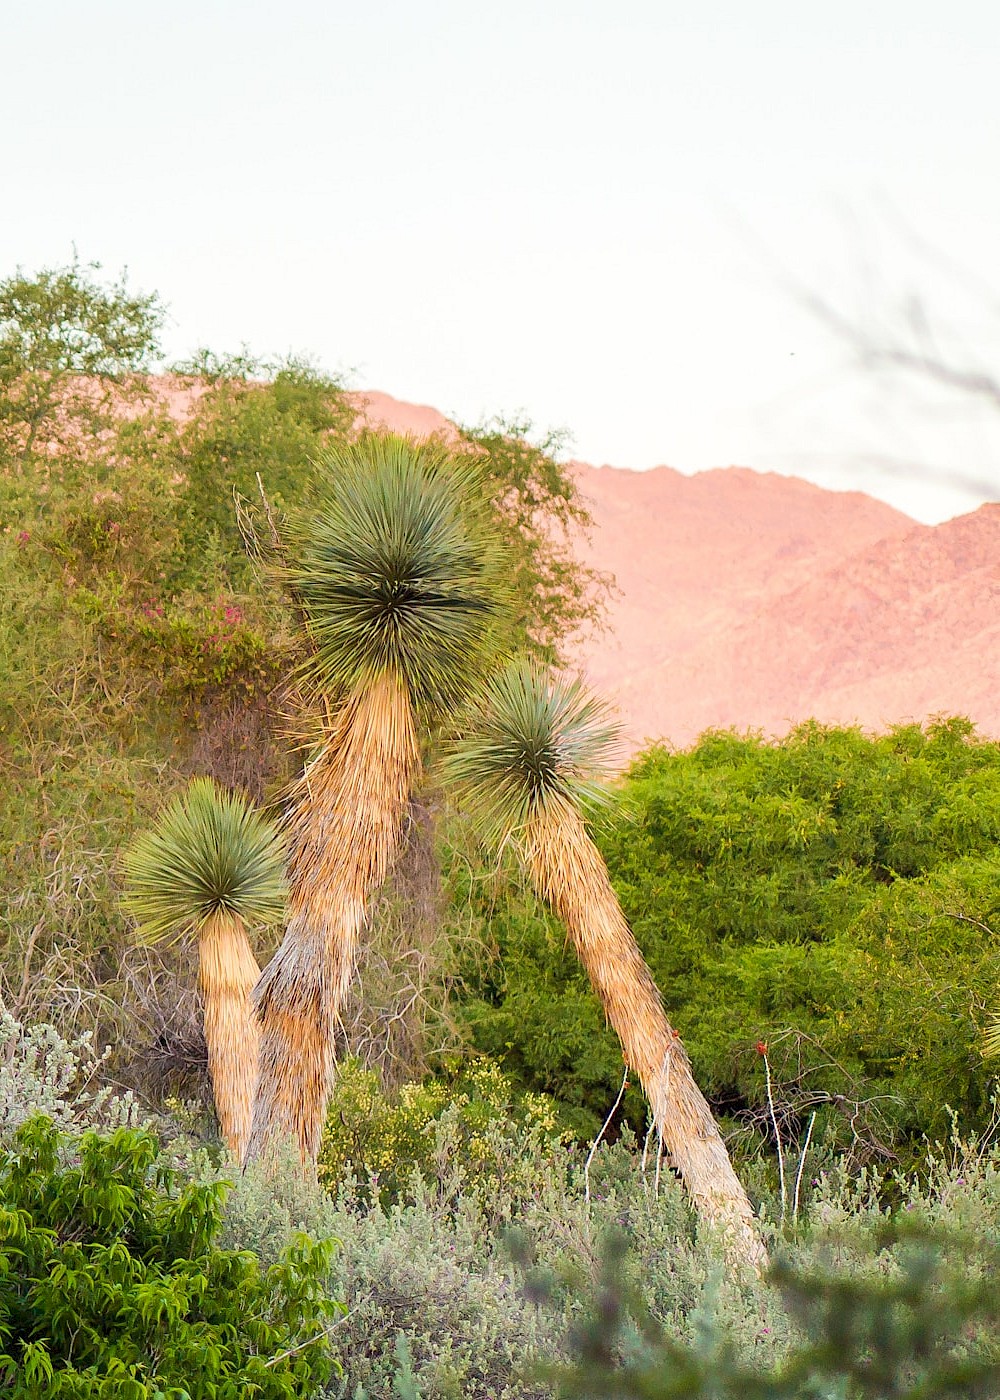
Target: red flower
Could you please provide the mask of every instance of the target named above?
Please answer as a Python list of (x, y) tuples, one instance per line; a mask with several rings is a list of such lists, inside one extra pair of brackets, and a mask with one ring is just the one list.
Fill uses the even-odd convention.
[(768, 1045), (766, 1041), (756, 1041), (756, 1050), (758, 1054), (763, 1057), (768, 1054)]

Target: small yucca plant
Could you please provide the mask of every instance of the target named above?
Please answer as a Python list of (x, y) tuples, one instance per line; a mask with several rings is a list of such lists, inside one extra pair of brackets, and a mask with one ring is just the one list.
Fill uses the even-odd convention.
[(578, 681), (555, 679), (531, 661), (516, 661), (489, 683), (468, 734), (447, 759), (444, 770), (493, 841), (514, 838), (538, 892), (561, 918), (623, 1048), (625, 1060), (642, 1082), (660, 1138), (700, 1214), (726, 1228), (732, 1248), (759, 1268), (765, 1257), (748, 1198), (735, 1173), (708, 1104), (695, 1083), (686, 1051), (665, 1013), (661, 996), (620, 906), (602, 856), (586, 830), (584, 811), (604, 798), (602, 776), (618, 735), (608, 708)]
[(279, 1137), (293, 1136), (304, 1162), (316, 1159), (333, 1075), (334, 1033), (354, 968), (370, 895), (382, 884), (398, 849), (404, 815), (419, 761), (418, 724), (448, 712), (462, 701), (490, 645), (491, 629), (502, 599), (498, 549), (483, 528), (482, 478), (474, 458), (452, 455), (438, 443), (417, 444), (395, 435), (369, 436), (333, 447), (320, 465), (324, 483), (316, 508), (291, 529), (288, 578), (302, 606), (312, 646), (304, 678), (329, 716), (322, 751), (298, 787), (289, 820), (291, 839), (289, 919), (283, 942), (254, 993), (261, 1024), (260, 1064), (249, 1155), (258, 1156)]
[(196, 936), (199, 950), (199, 982), (204, 998), (205, 1033), (211, 1078), (222, 1135), (235, 1156), (242, 1158), (248, 1134), (258, 1053), (258, 1029), (249, 997), (260, 973), (246, 933), (248, 923), (273, 924), (283, 917), (286, 894), (284, 842), (277, 828), (237, 794), (222, 792), (210, 779), (197, 779), (163, 811), (152, 829), (138, 838), (125, 856), (126, 907), (136, 920), (140, 939), (151, 944)]

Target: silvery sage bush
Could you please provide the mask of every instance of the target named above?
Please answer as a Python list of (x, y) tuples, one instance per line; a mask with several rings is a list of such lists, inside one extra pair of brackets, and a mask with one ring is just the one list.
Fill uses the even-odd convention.
[(96, 1050), (90, 1031), (68, 1040), (51, 1024), (24, 1025), (6, 1011), (0, 1011), (0, 1141), (7, 1142), (22, 1123), (39, 1114), (48, 1117), (58, 1129), (71, 1133), (90, 1129), (109, 1130), (125, 1126), (140, 1126), (143, 1118), (138, 1104), (131, 1092), (116, 1093), (99, 1079), (111, 1052)]

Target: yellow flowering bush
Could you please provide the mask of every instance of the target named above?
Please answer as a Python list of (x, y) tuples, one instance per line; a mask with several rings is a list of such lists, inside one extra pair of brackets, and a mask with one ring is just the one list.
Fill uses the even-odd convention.
[(383, 1202), (406, 1197), (415, 1174), (426, 1182), (447, 1180), (449, 1193), (495, 1193), (499, 1190), (518, 1192), (531, 1188), (532, 1162), (562, 1146), (567, 1139), (559, 1124), (554, 1102), (544, 1094), (520, 1093), (495, 1062), (483, 1059), (465, 1068), (451, 1081), (436, 1079), (407, 1084), (391, 1097), (383, 1090), (377, 1073), (350, 1059), (341, 1065), (324, 1133), (319, 1162), (319, 1180), (332, 1195), (347, 1176), (367, 1182)]

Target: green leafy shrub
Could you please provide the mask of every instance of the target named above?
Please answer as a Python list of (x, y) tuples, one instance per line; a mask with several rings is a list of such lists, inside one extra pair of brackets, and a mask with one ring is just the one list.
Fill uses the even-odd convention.
[(74, 445), (81, 426), (92, 432), (106, 423), (113, 395), (130, 397), (136, 392), (135, 378), (156, 359), (166, 309), (156, 295), (131, 292), (124, 275), (114, 284), (99, 279), (100, 264), (82, 264), (76, 258), (68, 267), (44, 269), (33, 276), (20, 270), (0, 283), (0, 465), (29, 462), (33, 450), (45, 454), (50, 446)]
[(462, 429), (461, 440), (480, 456), (495, 512), (516, 546), (512, 553), (510, 583), (517, 601), (513, 649), (534, 651), (548, 662), (564, 659), (567, 641), (578, 631), (599, 627), (613, 579), (581, 563), (576, 553), (580, 537), (593, 522), (578, 493), (573, 474), (559, 459), (565, 444), (562, 435), (550, 432), (536, 441), (531, 421), (501, 416), (477, 427)]
[[(637, 759), (623, 785), (618, 812), (598, 833), (617, 891), (706, 1092), (749, 1130), (748, 1142), (774, 1136), (758, 1042), (768, 1045), (779, 1131), (786, 1149), (800, 1142), (815, 1110), (814, 1142), (850, 1144), (857, 1159), (884, 1158), (947, 1130), (949, 1107), (971, 1128), (985, 1125), (991, 1112), (991, 1070), (980, 1054), (981, 1026), (994, 1000), (1000, 957), (1000, 745), (977, 738), (968, 722), (953, 720), (926, 727), (906, 726), (881, 737), (808, 724), (780, 742), (712, 733), (686, 754), (655, 748)], [(458, 900), (466, 903), (496, 958), (459, 965), (466, 993), (462, 1014), (476, 1047), (500, 1059), (521, 1082), (574, 1105), (592, 1130), (613, 1100), (622, 1076), (620, 1056), (563, 940), (526, 893), (470, 879), (458, 861), (451, 881)], [(643, 1105), (635, 1098), (625, 1105), (637, 1130), (643, 1126)]]
[(52, 1122), (37, 1117), (18, 1129), (12, 1148), (0, 1157), (0, 1374), (9, 1395), (34, 1400), (73, 1396), (128, 1400), (241, 1400), (248, 1394), (280, 1400), (309, 1395), (331, 1373), (324, 1339), (336, 1309), (321, 1289), (332, 1247), (300, 1238), (266, 1271), (252, 1254), (217, 1248), (225, 1194), (223, 1183), (177, 1188), (152, 1136), (124, 1128), (107, 1137), (87, 1133), (66, 1159)]
[(234, 600), (176, 599), (165, 605), (155, 596), (128, 611), (104, 611), (101, 634), (119, 642), (131, 665), (156, 677), (165, 696), (181, 700), (213, 691), (225, 691), (230, 703), (250, 703), (256, 694), (267, 695), (280, 684), (290, 664), (289, 647), (270, 629), (248, 616), (247, 606)]

